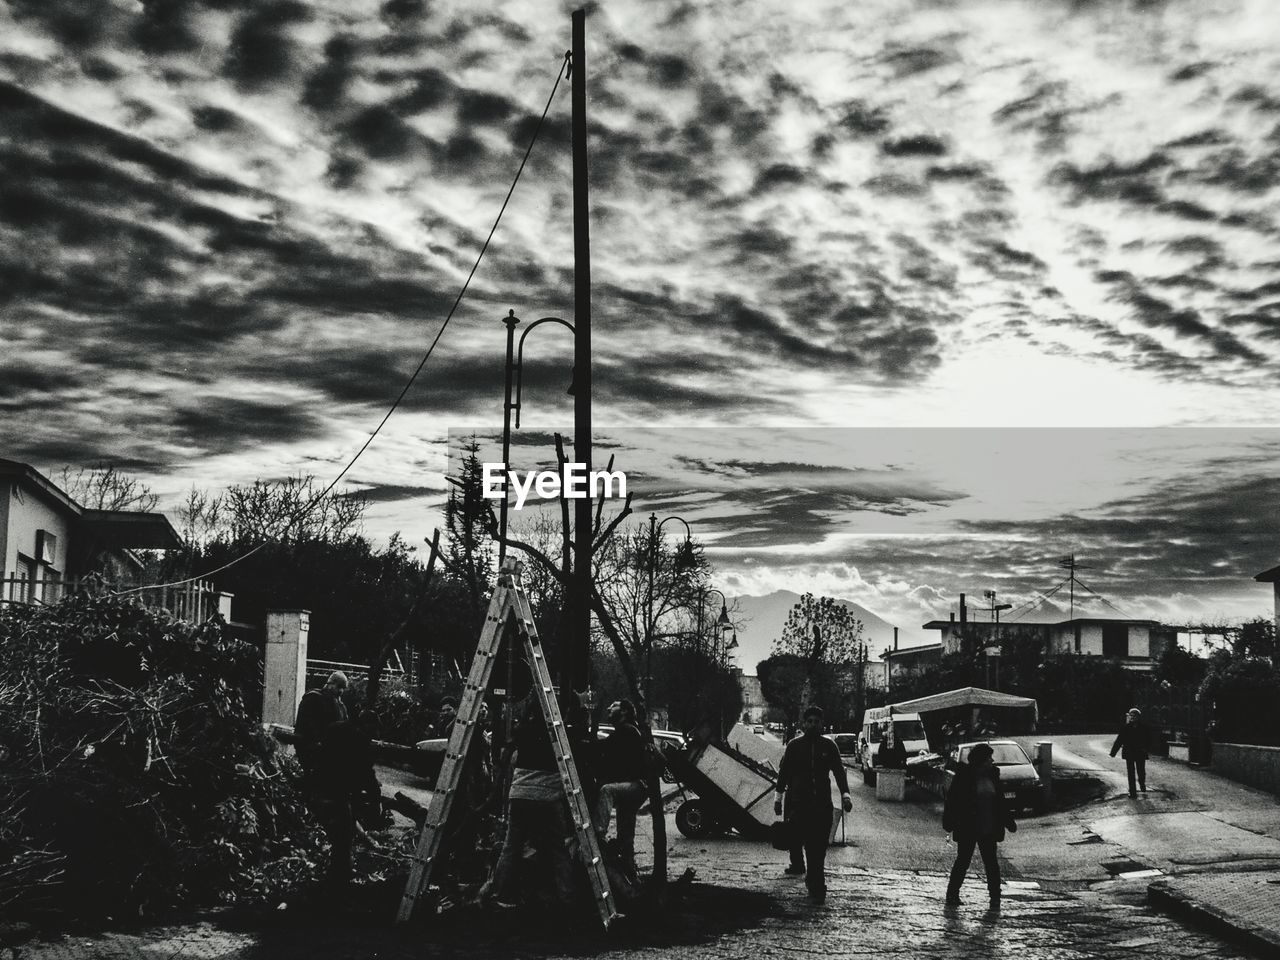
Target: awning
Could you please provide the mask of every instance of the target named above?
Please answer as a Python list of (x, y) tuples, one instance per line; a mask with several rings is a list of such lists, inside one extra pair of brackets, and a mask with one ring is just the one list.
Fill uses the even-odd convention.
[(1036, 699), (1023, 697), (975, 687), (967, 687), (925, 697), (893, 704), (892, 708), (895, 712), (914, 713), (923, 713), (957, 707), (974, 706), (981, 706), (1015, 708), (1036, 708), (1037, 704)]
[(100, 546), (130, 549), (174, 549), (182, 546), (182, 540), (168, 519), (161, 513), (97, 510), (85, 510), (81, 520), (82, 529), (90, 534)]

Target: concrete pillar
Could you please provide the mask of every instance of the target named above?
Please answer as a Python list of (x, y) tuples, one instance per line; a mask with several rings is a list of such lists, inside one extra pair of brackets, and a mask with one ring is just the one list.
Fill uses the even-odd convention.
[(1053, 776), (1053, 762), (1052, 741), (1041, 741), (1036, 744), (1037, 771), (1044, 785), (1044, 795), (1046, 802), (1050, 801), (1052, 796)]
[(305, 610), (268, 610), (266, 619), (264, 665), (264, 683), (262, 723), (293, 726), (298, 705), (305, 690), (305, 681), (310, 612)]

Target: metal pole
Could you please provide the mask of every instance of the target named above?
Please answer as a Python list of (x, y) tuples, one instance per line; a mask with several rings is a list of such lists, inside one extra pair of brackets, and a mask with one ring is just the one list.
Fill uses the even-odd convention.
[[(591, 295), (586, 102), (585, 9), (572, 12), (572, 113), (575, 305), (575, 458), (590, 473), (592, 463), (591, 408), (592, 380), (591, 353)], [(592, 499), (584, 496), (575, 503), (575, 584), (574, 629), (568, 633), (573, 639), (565, 661), (564, 676), (573, 690), (589, 687), (590, 613), (590, 592), (592, 565)]]
[(510, 309), (509, 314), (503, 321), (507, 328), (506, 347), (503, 441), (502, 457), (504, 466), (503, 495), (500, 506), (500, 527), (499, 566), (505, 559), (508, 516), (508, 488), (510, 469), (511, 416), (513, 407), (512, 396), (514, 357), (514, 341), (515, 327), (521, 322)]
[(655, 570), (657, 561), (656, 538), (656, 514), (651, 514), (650, 521), (650, 534), (646, 615), (646, 678), (644, 694), (646, 701), (646, 709), (652, 709), (652, 655), (653, 633), (653, 602)]

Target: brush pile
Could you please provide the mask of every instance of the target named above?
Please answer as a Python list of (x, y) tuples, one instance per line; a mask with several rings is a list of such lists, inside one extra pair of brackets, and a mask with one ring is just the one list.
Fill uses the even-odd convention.
[(262, 734), (256, 716), (262, 668), (256, 647), (228, 635), (219, 620), (194, 625), (120, 596), (76, 596), (49, 606), (0, 606), (0, 915), (27, 918), (50, 917), (117, 918), (147, 916), (173, 907), (269, 897), (318, 875), (322, 835), (304, 807), (297, 764), (276, 752), (275, 742)]

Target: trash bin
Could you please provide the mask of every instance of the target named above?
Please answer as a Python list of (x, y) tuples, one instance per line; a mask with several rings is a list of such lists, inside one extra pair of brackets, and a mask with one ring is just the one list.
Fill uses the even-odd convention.
[(907, 777), (906, 771), (897, 769), (877, 769), (876, 774), (876, 797), (878, 801), (886, 801), (901, 802), (905, 800), (906, 781)]

